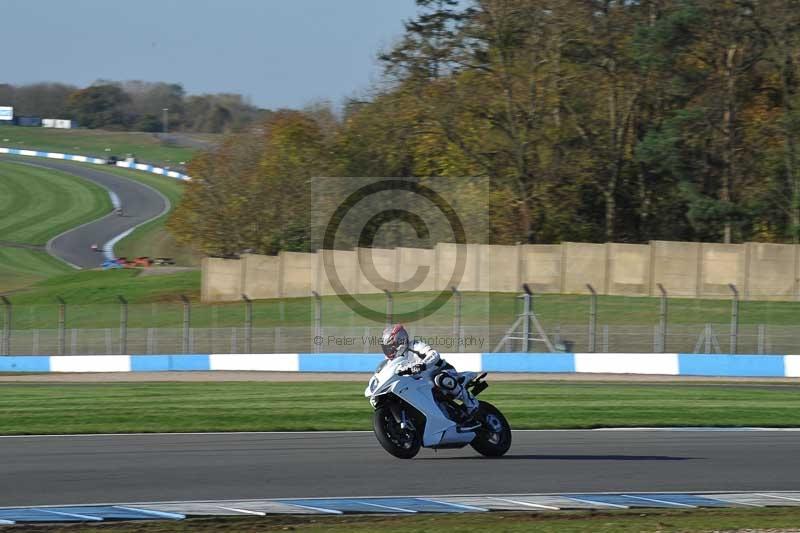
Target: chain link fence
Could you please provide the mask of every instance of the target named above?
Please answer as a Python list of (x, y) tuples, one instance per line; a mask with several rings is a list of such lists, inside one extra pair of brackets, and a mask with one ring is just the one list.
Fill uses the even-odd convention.
[[(725, 299), (707, 300), (663, 297), (658, 298), (579, 295), (529, 295), (503, 293), (454, 293), (452, 298), (435, 313), (406, 324), (412, 334), (443, 352), (548, 351), (548, 344), (555, 351), (636, 353), (661, 352), (780, 354), (800, 353), (800, 302)], [(0, 307), (0, 355), (52, 354), (56, 355), (222, 353), (305, 353), (318, 352), (379, 353), (378, 340), (385, 325), (358, 316), (334, 296), (207, 305), (187, 301), (128, 305), (124, 299), (108, 304), (73, 305), (67, 302), (50, 305), (15, 305), (7, 299)], [(415, 308), (419, 294), (371, 295), (373, 307), (381, 307), (390, 322), (393, 314)], [(529, 320), (527, 344), (523, 339), (525, 320)]]

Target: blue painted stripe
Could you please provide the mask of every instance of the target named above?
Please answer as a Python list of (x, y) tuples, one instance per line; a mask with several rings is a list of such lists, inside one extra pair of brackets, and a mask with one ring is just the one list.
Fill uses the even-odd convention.
[(50, 357), (42, 355), (33, 355), (31, 356), (0, 356), (0, 372), (50, 372)]
[(351, 354), (344, 353), (340, 354), (299, 354), (299, 372), (374, 372), (375, 368), (383, 359), (383, 355), (377, 354)]
[(201, 355), (131, 355), (131, 370), (135, 372), (178, 371), (206, 371), (210, 370), (210, 356), (205, 354)]
[(36, 509), (25, 508), (15, 509), (0, 509), (0, 519), (10, 520), (16, 522), (80, 522), (85, 520), (76, 516), (60, 515), (56, 515)]
[(568, 353), (482, 353), (482, 371), (497, 372), (575, 372), (575, 361), (574, 354)]
[(766, 355), (720, 355), (698, 354), (679, 354), (679, 375), (754, 377), (781, 377), (785, 375), (784, 356)]

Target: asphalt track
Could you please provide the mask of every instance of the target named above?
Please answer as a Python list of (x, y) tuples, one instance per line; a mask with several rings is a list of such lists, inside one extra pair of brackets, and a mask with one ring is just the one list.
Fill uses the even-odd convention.
[(47, 248), (50, 253), (75, 266), (82, 268), (94, 268), (101, 265), (104, 258), (102, 253), (91, 251), (91, 244), (102, 246), (113, 238), (166, 212), (170, 206), (169, 202), (160, 192), (139, 182), (100, 170), (95, 164), (91, 166), (46, 159), (38, 160), (34, 162), (22, 161), (18, 158), (5, 156), (1, 158), (18, 163), (65, 172), (88, 180), (114, 193), (119, 199), (123, 209), (124, 217), (112, 213), (89, 223), (67, 231), (49, 241)]
[(624, 491), (763, 491), (796, 490), (800, 484), (800, 461), (798, 455), (800, 432), (695, 430), (659, 431), (578, 431), (522, 431), (514, 433), (514, 443), (506, 458), (483, 459), (470, 449), (434, 451), (424, 449), (417, 458), (406, 462), (386, 455), (369, 432), (168, 434), (88, 436), (0, 437), (0, 506), (114, 502), (309, 497)]

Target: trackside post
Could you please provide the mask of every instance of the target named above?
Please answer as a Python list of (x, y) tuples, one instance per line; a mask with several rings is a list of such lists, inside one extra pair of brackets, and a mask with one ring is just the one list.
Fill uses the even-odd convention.
[(252, 301), (246, 294), (242, 294), (242, 297), (245, 303), (245, 353), (252, 354), (252, 339), (253, 317), (253, 308)]
[(464, 344), (459, 341), (461, 337), (461, 324), (462, 302), (462, 295), (454, 285), (451, 289), (455, 300), (453, 335), (458, 345), (458, 352), (464, 352)]
[(123, 355), (127, 354), (127, 340), (128, 318), (128, 302), (123, 296), (119, 295), (117, 297), (120, 304), (120, 324), (119, 328), (120, 342), (120, 349), (119, 353)]
[(11, 331), (13, 311), (11, 302), (4, 296), (0, 296), (4, 305), (5, 309), (4, 325), (2, 341), (0, 345), (0, 355), (11, 355)]
[(66, 302), (61, 296), (55, 296), (59, 304), (58, 319), (58, 355), (65, 355), (65, 336), (66, 314)]
[(738, 290), (734, 284), (729, 284), (729, 287), (732, 292), (733, 297), (732, 298), (730, 336), (730, 353), (735, 354), (737, 353), (739, 316), (739, 294)]
[(315, 291), (311, 291), (314, 298), (314, 337), (313, 341), (314, 353), (319, 353), (322, 342), (322, 303), (320, 294)]
[(590, 310), (589, 331), (588, 335), (589, 339), (589, 352), (592, 353), (596, 352), (596, 336), (597, 314), (597, 292), (590, 283), (585, 285), (591, 294), (590, 303)]
[(191, 309), (189, 299), (184, 295), (180, 295), (183, 305), (183, 323), (182, 346), (182, 352), (185, 354), (189, 353), (191, 349), (190, 342)]
[(668, 310), (667, 291), (660, 282), (657, 285), (661, 294), (660, 299), (659, 328), (660, 339), (659, 350), (662, 353), (666, 352), (667, 332), (667, 314)]

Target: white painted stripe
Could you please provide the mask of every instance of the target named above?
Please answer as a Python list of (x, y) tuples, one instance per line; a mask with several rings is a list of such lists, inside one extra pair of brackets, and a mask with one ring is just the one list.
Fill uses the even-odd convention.
[(446, 354), (441, 354), (444, 359), (455, 367), (460, 371), (473, 371), (478, 372), (482, 371), (482, 353), (448, 353)]
[(487, 499), (495, 500), (514, 504), (527, 507), (537, 508), (551, 510), (560, 510), (560, 508), (555, 506), (550, 506), (541, 504), (537, 504), (515, 500), (507, 498), (493, 497), (487, 497)]
[(667, 501), (658, 499), (645, 497), (626, 494), (623, 494), (624, 497), (646, 501), (655, 503), (659, 503), (678, 507), (689, 508), (697, 508), (697, 506), (693, 505), (674, 502)]
[(785, 355), (784, 358), (784, 375), (787, 377), (800, 377), (800, 355)]
[(214, 354), (210, 355), (210, 370), (243, 371), (280, 371), (295, 372), (299, 371), (299, 354)]
[(56, 159), (61, 159), (61, 160), (65, 159), (66, 155), (62, 153), (47, 153), (47, 158)]
[(615, 504), (604, 502), (596, 501), (584, 498), (581, 498), (569, 495), (561, 495), (569, 499), (584, 503), (588, 503), (594, 505), (602, 506), (606, 506), (614, 508), (629, 509), (630, 507), (623, 505)]
[(237, 512), (244, 514), (260, 516), (266, 516), (267, 513), (258, 511), (254, 511), (236, 508), (231, 507), (219, 506), (215, 507), (229, 511)]
[(27, 150), (20, 150), (19, 154), (21, 155), (30, 156), (36, 156), (37, 151)]
[(296, 503), (280, 502), (281, 503), (295, 507), (308, 509), (326, 513), (335, 514), (343, 514), (343, 512), (341, 511), (330, 509), (297, 504)]
[(87, 162), (87, 157), (78, 155), (79, 156), (73, 156), (73, 160), (81, 162)]
[(74, 513), (70, 513), (58, 511), (44, 509), (40, 509), (36, 508), (35, 510), (45, 513), (48, 513), (56, 515), (82, 519), (82, 520), (95, 521), (103, 521), (103, 518), (95, 516)]
[(413, 510), (397, 507), (378, 504), (372, 503), (364, 501), (358, 501), (358, 503), (373, 507), (402, 512), (414, 514), (418, 512)]
[(488, 509), (462, 504), (458, 504), (454, 503), (427, 498), (417, 498), (417, 499), (434, 503), (453, 507), (460, 508), (467, 510), (472, 510), (476, 511), (487, 512)]
[(575, 373), (604, 373), (639, 374), (679, 375), (679, 361), (678, 354), (646, 354), (624, 353), (575, 353)]
[(10, 152), (10, 149), (4, 147), (0, 147), (0, 153), (6, 153), (6, 154)]
[(762, 508), (765, 506), (761, 505), (747, 502), (739, 501), (733, 498), (724, 498), (717, 494), (710, 495), (702, 494), (698, 496), (708, 499), (715, 500), (725, 503), (729, 503), (738, 505), (754, 507)]
[(175, 519), (183, 519), (187, 517), (184, 514), (159, 511), (148, 509), (142, 509), (120, 505), (115, 505), (111, 507), (127, 511), (138, 512), (156, 517)]
[(755, 495), (764, 497), (768, 498), (772, 498), (786, 500), (791, 501), (800, 502), (800, 499), (796, 498), (792, 498), (790, 497), (773, 494), (755, 493)]
[(91, 356), (50, 356), (50, 368), (51, 372), (131, 372), (131, 360), (129, 355), (93, 355)]
[(102, 248), (103, 254), (105, 259), (110, 260), (115, 260), (114, 246), (120, 241), (132, 233), (137, 227), (131, 228), (116, 236), (109, 241), (104, 244)]

